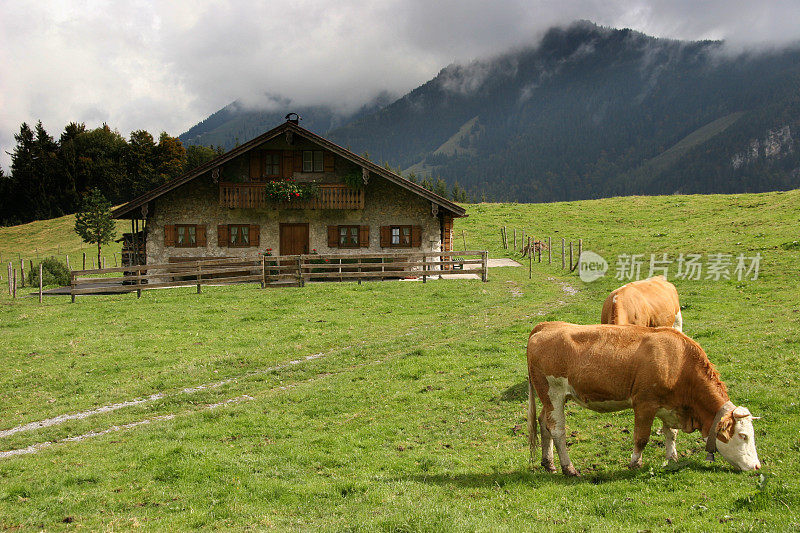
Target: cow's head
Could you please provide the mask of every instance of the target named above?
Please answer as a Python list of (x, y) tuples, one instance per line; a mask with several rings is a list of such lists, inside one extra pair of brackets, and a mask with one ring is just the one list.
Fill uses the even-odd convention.
[(752, 416), (747, 408), (740, 406), (722, 416), (717, 428), (716, 443), (717, 449), (726, 460), (736, 467), (744, 471), (757, 470), (761, 468), (754, 440), (754, 430), (752, 421), (758, 418)]

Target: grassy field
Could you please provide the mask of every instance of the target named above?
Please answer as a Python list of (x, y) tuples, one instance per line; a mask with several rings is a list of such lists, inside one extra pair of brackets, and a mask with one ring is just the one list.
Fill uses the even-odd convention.
[[(247, 286), (149, 291), (138, 301), (134, 295), (82, 297), (73, 305), (67, 297), (0, 299), (0, 451), (29, 449), (36, 452), (0, 458), (0, 528), (15, 530), (160, 530), (171, 529), (386, 531), (610, 531), (796, 531), (800, 526), (800, 413), (797, 406), (800, 354), (800, 246), (800, 191), (751, 195), (640, 197), (538, 205), (484, 204), (468, 206), (469, 217), (456, 224), (459, 245), (463, 228), (469, 249), (489, 249), (491, 257), (515, 256), (499, 246), (501, 226), (552, 237), (560, 250), (560, 238), (584, 240), (584, 248), (601, 254), (612, 266), (606, 277), (589, 284), (553, 265), (535, 264), (529, 280), (527, 268), (491, 268), (489, 282), (457, 281), (310, 284), (303, 288), (261, 290)], [(530, 329), (542, 319), (597, 323), (604, 295), (623, 282), (613, 278), (618, 254), (727, 254), (762, 255), (758, 280), (677, 280), (686, 332), (703, 346), (729, 388), (733, 401), (764, 417), (755, 424), (763, 475), (736, 472), (724, 462), (707, 463), (698, 433), (678, 436), (679, 463), (663, 465), (663, 437), (654, 434), (639, 472), (626, 469), (631, 449), (632, 413), (598, 414), (570, 405), (567, 420), (571, 457), (584, 476), (572, 480), (529, 466), (527, 449), (525, 346)], [(23, 242), (67, 248), (71, 221), (67, 218), (0, 230), (0, 250), (30, 255)], [(36, 422), (133, 400), (138, 402), (40, 427)], [(10, 240), (28, 231), (30, 239)]]

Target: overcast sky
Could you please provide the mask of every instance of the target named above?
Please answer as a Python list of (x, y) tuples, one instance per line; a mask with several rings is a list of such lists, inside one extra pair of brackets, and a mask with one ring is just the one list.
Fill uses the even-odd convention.
[(355, 107), (385, 89), (398, 96), (428, 80), (447, 64), (490, 56), (515, 46), (535, 44), (547, 28), (582, 18), (611, 27), (629, 27), (652, 35), (685, 39), (724, 39), (737, 46), (778, 46), (800, 39), (800, 0), (565, 0), (557, 1), (477, 0), (333, 0), (329, 2), (306, 0), (254, 2), (199, 0), (141, 1), (0, 0), (0, 164), (6, 169), (20, 123), (42, 121), (50, 134), (57, 138), (67, 123), (74, 120), (95, 128), (104, 121), (127, 137), (135, 129), (179, 134), (236, 98), (257, 105), (265, 93), (286, 95), (299, 104), (324, 103)]

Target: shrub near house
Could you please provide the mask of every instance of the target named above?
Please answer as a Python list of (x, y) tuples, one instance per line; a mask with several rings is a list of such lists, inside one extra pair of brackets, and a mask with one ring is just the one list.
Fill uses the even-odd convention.
[[(127, 240), (145, 248), (129, 257), (146, 257), (147, 264), (167, 263), (196, 258), (231, 257), (258, 259), (265, 248), (272, 249), (276, 255), (307, 254), (313, 248), (321, 254), (408, 251), (452, 251), (453, 219), (467, 215), (463, 208), (301, 127), (294, 121), (287, 122), (190, 172), (155, 189), (116, 209), (113, 217), (132, 220), (132, 238)], [(137, 231), (140, 220), (144, 229)]]

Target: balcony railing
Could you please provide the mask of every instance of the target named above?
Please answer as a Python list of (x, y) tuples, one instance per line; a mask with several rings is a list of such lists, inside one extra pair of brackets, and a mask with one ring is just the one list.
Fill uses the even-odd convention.
[(357, 190), (343, 184), (318, 184), (318, 194), (316, 198), (295, 201), (277, 202), (267, 197), (264, 183), (220, 183), (220, 205), (229, 208), (265, 208), (288, 209), (364, 209), (364, 189)]

